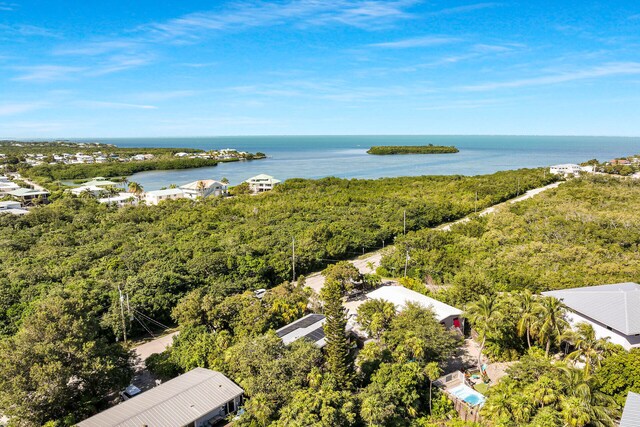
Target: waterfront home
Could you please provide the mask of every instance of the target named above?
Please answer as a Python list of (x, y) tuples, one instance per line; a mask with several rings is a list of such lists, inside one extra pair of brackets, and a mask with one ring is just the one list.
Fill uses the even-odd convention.
[(265, 174), (261, 174), (248, 179), (245, 182), (249, 183), (249, 187), (253, 193), (258, 193), (272, 190), (275, 186), (281, 182), (281, 181), (271, 176)]
[(576, 176), (585, 171), (580, 165), (574, 164), (559, 164), (561, 165), (550, 166), (550, 173), (553, 174), (565, 176), (573, 175)]
[(20, 188), (6, 193), (10, 195), (15, 199), (21, 201), (24, 206), (32, 205), (35, 201), (46, 202), (50, 193), (47, 191), (41, 190), (37, 190), (25, 188)]
[(112, 181), (105, 179), (107, 178), (101, 177), (97, 177), (92, 180), (84, 183), (81, 185), (92, 187), (90, 186), (99, 187), (118, 186), (123, 184)]
[(84, 185), (82, 186), (73, 188), (69, 190), (73, 195), (79, 196), (85, 193), (88, 193), (95, 197), (99, 197), (102, 194), (108, 191), (104, 188), (93, 185)]
[(205, 198), (212, 195), (215, 196), (222, 196), (227, 195), (228, 189), (227, 184), (214, 180), (209, 179), (205, 180), (199, 180), (183, 185), (179, 187), (184, 193), (186, 197), (194, 199), (199, 198)]
[(627, 397), (622, 416), (619, 427), (640, 427), (640, 394), (629, 391)]
[(459, 309), (402, 286), (397, 286), (392, 285), (388, 286), (383, 286), (371, 292), (366, 295), (367, 299), (381, 299), (393, 303), (398, 311), (402, 311), (408, 303), (413, 303), (430, 309), (434, 312), (436, 320), (448, 329), (453, 328), (462, 331), (464, 325), (463, 312)]
[(630, 165), (631, 163), (631, 161), (627, 159), (612, 159), (609, 163), (612, 165)]
[(125, 206), (123, 205), (133, 204), (135, 200), (135, 197), (132, 193), (121, 192), (117, 195), (104, 197), (97, 200), (99, 203), (112, 204), (119, 206)]
[(568, 308), (567, 319), (572, 326), (582, 322), (589, 323), (593, 327), (597, 338), (609, 338), (612, 343), (621, 345), (628, 350), (635, 347), (640, 347), (640, 285), (636, 283), (621, 283), (542, 292), (543, 295), (556, 298), (563, 302)]
[(185, 198), (185, 194), (183, 190), (178, 188), (173, 188), (171, 189), (157, 190), (145, 192), (143, 197), (145, 201), (149, 204), (156, 205), (161, 201), (178, 199)]
[(223, 420), (230, 414), (235, 413), (242, 400), (244, 390), (220, 372), (202, 368), (196, 368), (188, 372), (147, 391), (139, 394), (123, 402), (77, 424), (78, 427), (137, 427), (146, 426), (181, 427), (185, 426), (196, 427), (212, 426)]

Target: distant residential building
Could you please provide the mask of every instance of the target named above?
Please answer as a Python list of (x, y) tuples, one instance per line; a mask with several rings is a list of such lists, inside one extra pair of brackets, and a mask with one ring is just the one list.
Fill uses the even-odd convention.
[(95, 177), (97, 178), (93, 178), (93, 180), (86, 182), (81, 185), (85, 186), (106, 187), (112, 186), (115, 187), (120, 186), (123, 184), (117, 182), (111, 181), (103, 177)]
[(41, 190), (37, 190), (25, 188), (20, 188), (6, 193), (10, 195), (15, 199), (21, 201), (24, 206), (33, 205), (36, 200), (42, 202), (46, 202), (50, 193), (47, 191)]
[(318, 314), (309, 314), (277, 330), (276, 335), (281, 338), (284, 344), (287, 345), (301, 338), (307, 339), (319, 348), (323, 348), (326, 344), (325, 336), (323, 328), (326, 319), (324, 315)]
[(135, 197), (132, 193), (121, 192), (117, 195), (105, 197), (98, 199), (98, 203), (113, 204), (120, 206), (131, 204), (135, 201)]
[(543, 295), (556, 298), (563, 302), (569, 309), (567, 319), (572, 326), (582, 322), (590, 324), (594, 329), (597, 338), (609, 338), (612, 343), (619, 344), (628, 350), (635, 347), (640, 347), (640, 285), (636, 283), (621, 283), (605, 285), (542, 292)]
[(185, 196), (194, 199), (199, 198), (197, 197), (205, 198), (209, 196), (222, 196), (227, 194), (228, 190), (228, 185), (216, 180), (206, 179), (208, 180), (199, 180), (178, 187), (184, 192)]
[(628, 393), (622, 416), (619, 427), (640, 427), (640, 394), (629, 391)]
[(104, 188), (93, 185), (81, 185), (83, 186), (73, 188), (69, 190), (73, 195), (79, 196), (85, 193), (90, 193), (93, 197), (98, 197), (102, 194), (108, 191)]
[(156, 205), (162, 201), (169, 200), (173, 200), (178, 199), (185, 198), (185, 194), (183, 190), (179, 188), (171, 189), (149, 191), (144, 193), (144, 200), (149, 204)]
[(189, 154), (185, 152), (177, 152), (179, 153), (175, 153), (174, 156), (179, 157), (185, 157), (189, 156)]
[(447, 328), (458, 328), (462, 330), (464, 326), (463, 312), (459, 309), (402, 286), (383, 286), (371, 292), (366, 295), (367, 299), (381, 299), (393, 303), (398, 311), (402, 311), (408, 303), (413, 303), (432, 310), (434, 312), (436, 320)]
[(0, 214), (4, 213), (8, 213), (16, 215), (23, 215), (29, 212), (27, 210), (22, 208), (21, 203), (16, 201), (0, 201)]
[(271, 176), (265, 174), (261, 174), (248, 179), (249, 180), (244, 181), (248, 183), (250, 188), (252, 192), (257, 193), (268, 191), (272, 190), (277, 184), (281, 183), (281, 181)]
[(17, 184), (10, 181), (0, 181), (0, 193), (8, 193), (12, 191), (20, 189), (21, 187)]
[(553, 174), (566, 176), (573, 175), (575, 176), (579, 174), (584, 171), (580, 165), (574, 164), (559, 164), (561, 165), (550, 166), (550, 173)]
[(203, 368), (196, 368), (188, 372), (138, 395), (77, 424), (78, 427), (140, 427), (144, 426), (181, 427), (199, 427), (212, 426), (222, 421), (230, 414), (235, 413), (242, 400), (243, 389), (221, 373)]
[(614, 159), (609, 162), (612, 165), (630, 165), (631, 163), (632, 162), (627, 159)]

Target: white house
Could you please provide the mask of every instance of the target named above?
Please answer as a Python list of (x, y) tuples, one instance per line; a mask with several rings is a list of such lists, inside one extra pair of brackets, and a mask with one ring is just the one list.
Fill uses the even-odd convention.
[(197, 197), (205, 198), (212, 195), (215, 196), (219, 196), (226, 195), (228, 187), (227, 184), (214, 180), (209, 179), (205, 180), (199, 180), (178, 187), (184, 192), (185, 196), (194, 199), (199, 198)]
[(453, 327), (462, 329), (464, 324), (464, 320), (462, 316), (463, 312), (456, 308), (417, 292), (401, 286), (383, 286), (365, 295), (369, 299), (381, 299), (393, 303), (398, 311), (402, 311), (408, 303), (412, 303), (420, 305), (433, 311), (437, 320), (447, 328)]
[(0, 181), (0, 193), (8, 193), (15, 190), (17, 190), (21, 187), (19, 185), (13, 182), (9, 181)]
[(281, 181), (271, 176), (265, 174), (261, 174), (248, 179), (249, 180), (244, 181), (249, 184), (251, 191), (255, 193), (263, 192), (272, 190), (275, 186), (281, 182)]
[(82, 186), (73, 188), (69, 191), (73, 194), (77, 196), (79, 196), (86, 192), (91, 193), (94, 197), (98, 197), (102, 194), (107, 192), (108, 191), (104, 188), (98, 186), (92, 185), (86, 186), (88, 185), (84, 185)]
[(235, 413), (242, 401), (243, 389), (221, 373), (203, 368), (196, 368), (188, 372), (147, 391), (139, 394), (94, 416), (78, 423), (77, 427), (139, 427), (143, 426), (182, 427), (207, 427), (223, 421), (230, 414)]
[(580, 165), (574, 164), (559, 164), (561, 165), (550, 166), (550, 173), (553, 174), (567, 176), (572, 175), (576, 176), (580, 174), (580, 173), (584, 171)]
[(160, 202), (166, 200), (173, 200), (178, 199), (185, 198), (185, 194), (183, 190), (179, 188), (173, 188), (175, 189), (170, 189), (149, 191), (144, 193), (144, 200), (149, 204), (156, 205)]
[(546, 296), (551, 296), (560, 300), (569, 308), (567, 319), (572, 326), (584, 321), (593, 327), (597, 338), (609, 338), (612, 343), (621, 345), (628, 350), (635, 347), (640, 347), (640, 285), (636, 283), (622, 283), (615, 284), (585, 287), (553, 291), (541, 292)]
[(134, 203), (135, 197), (132, 193), (121, 192), (117, 195), (105, 197), (98, 199), (98, 203), (112, 204), (122, 206)]
[(92, 180), (84, 183), (81, 185), (86, 186), (105, 187), (112, 186), (116, 187), (123, 184), (112, 181), (105, 179), (107, 178), (101, 177), (96, 177)]
[(23, 215), (29, 212), (28, 210), (22, 208), (21, 203), (16, 201), (0, 201), (0, 214), (4, 213), (8, 213), (16, 215)]
[(20, 188), (6, 193), (14, 197), (14, 199), (20, 200), (25, 206), (33, 204), (34, 201), (39, 201), (46, 202), (50, 193), (44, 190), (37, 190), (25, 188)]
[(620, 423), (620, 427), (640, 427), (640, 394), (629, 391), (627, 397), (625, 404), (624, 409)]

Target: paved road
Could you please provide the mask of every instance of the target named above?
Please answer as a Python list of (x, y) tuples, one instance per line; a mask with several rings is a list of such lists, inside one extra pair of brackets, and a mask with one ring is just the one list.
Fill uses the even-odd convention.
[(177, 335), (180, 331), (177, 331), (161, 337), (160, 337), (136, 347), (133, 349), (142, 364), (147, 358), (153, 354), (162, 353), (171, 345), (173, 341), (173, 337)]

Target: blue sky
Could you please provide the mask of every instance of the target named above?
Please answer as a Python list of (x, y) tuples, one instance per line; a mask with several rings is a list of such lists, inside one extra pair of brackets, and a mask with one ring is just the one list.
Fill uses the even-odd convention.
[(640, 135), (640, 5), (639, 1), (541, 0), (491, 2), (394, 0), (171, 1), (155, 0), (81, 2), (0, 0), (0, 137), (35, 138), (60, 137), (181, 136), (312, 134), (471, 134)]

